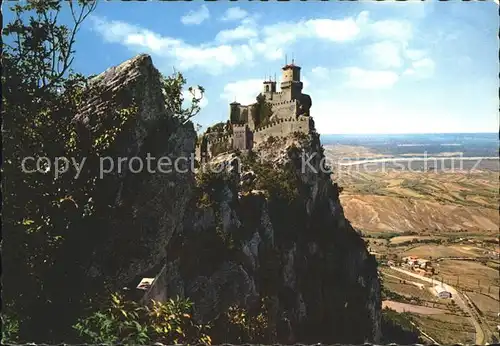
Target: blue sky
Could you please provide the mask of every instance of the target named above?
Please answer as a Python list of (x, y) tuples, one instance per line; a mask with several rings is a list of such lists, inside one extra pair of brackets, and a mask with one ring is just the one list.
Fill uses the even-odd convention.
[[(174, 67), (186, 76), (190, 85), (201, 85), (206, 88), (206, 99), (202, 102), (203, 108), (193, 121), (204, 126), (228, 119), (228, 103), (236, 100), (242, 103), (252, 103), (261, 89), (264, 76), (277, 74), (279, 79), (286, 55), (302, 68), (304, 91), (312, 96), (311, 114), (320, 133), (409, 133), (498, 132), (498, 6), (492, 2), (320, 2), (314, 1), (290, 3), (232, 2), (129, 2), (101, 2), (78, 34), (74, 69), (85, 74), (97, 73), (141, 53), (149, 53), (162, 73), (170, 74)], [(6, 22), (10, 19), (9, 12), (4, 10)]]

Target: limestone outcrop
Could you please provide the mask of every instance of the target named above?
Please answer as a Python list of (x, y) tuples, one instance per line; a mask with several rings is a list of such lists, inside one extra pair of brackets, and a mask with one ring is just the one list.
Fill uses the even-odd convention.
[[(100, 157), (111, 157), (102, 164), (105, 174), (95, 182), (103, 198), (95, 208), (105, 207), (109, 209), (109, 217), (96, 227), (100, 233), (91, 235), (97, 239), (88, 271), (89, 276), (109, 279), (114, 287), (121, 287), (135, 280), (138, 275), (157, 267), (166, 256), (166, 249), (172, 234), (182, 231), (183, 218), (194, 184), (193, 173), (184, 174), (172, 169), (167, 173), (159, 171), (157, 164), (160, 157), (169, 157), (172, 161), (179, 157), (189, 157), (194, 150), (197, 135), (191, 122), (182, 126), (182, 122), (166, 109), (160, 82), (160, 73), (153, 65), (151, 57), (147, 55), (140, 55), (91, 79), (89, 91), (90, 96), (74, 119), (81, 140), (93, 143), (103, 127), (110, 127), (114, 124), (108, 120), (120, 110), (134, 108), (132, 117), (125, 121), (112, 146), (103, 151)], [(179, 170), (190, 169), (190, 163), (180, 159)], [(150, 171), (146, 166), (148, 155), (153, 158)], [(88, 162), (87, 167), (96, 169), (97, 162)], [(143, 162), (143, 169), (138, 170), (139, 161)], [(120, 163), (119, 158), (127, 159)]]
[[(207, 322), (214, 319), (230, 306), (238, 305), (250, 310), (263, 298), (268, 298), (268, 318), (270, 325), (269, 342), (289, 343), (294, 342), (325, 342), (360, 343), (379, 340), (381, 299), (375, 259), (368, 252), (362, 239), (345, 218), (338, 196), (338, 187), (332, 183), (328, 173), (322, 173), (322, 151), (317, 133), (299, 139), (289, 137), (270, 143), (265, 142), (255, 148), (256, 162), (264, 162), (277, 172), (291, 169), (296, 176), (299, 195), (290, 205), (283, 200), (274, 200), (261, 190), (251, 189), (252, 182), (264, 178), (252, 170), (252, 164), (234, 154), (224, 154), (211, 160), (213, 165), (224, 163), (231, 168), (230, 161), (241, 162), (241, 168), (234, 164), (225, 181), (217, 181), (211, 189), (213, 204), (202, 208), (192, 205), (184, 226), (183, 240), (171, 244), (176, 248), (183, 244), (183, 249), (169, 259), (169, 265), (176, 274), (170, 278), (183, 288), (170, 294), (182, 294), (193, 299), (196, 310), (196, 318), (201, 322)], [(212, 248), (206, 246), (203, 239), (209, 239), (214, 244)], [(303, 163), (313, 157), (305, 167)]]
[[(235, 305), (250, 310), (257, 308), (262, 300), (267, 300), (268, 342), (293, 343), (339, 342), (352, 343), (375, 342), (379, 340), (381, 299), (375, 259), (369, 254), (363, 240), (345, 218), (338, 197), (339, 189), (320, 168), (323, 155), (318, 134), (312, 133), (298, 138), (289, 136), (272, 143), (264, 141), (252, 149), (254, 154), (238, 155), (230, 152), (212, 159), (209, 164), (229, 162), (229, 171), (220, 175), (187, 172), (152, 173), (145, 170), (135, 174), (125, 163), (120, 172), (116, 169), (95, 183), (106, 197), (97, 207), (111, 204), (109, 216), (94, 228), (95, 247), (89, 250), (88, 276), (108, 280), (115, 290), (133, 284), (137, 278), (154, 276), (161, 272), (154, 288), (156, 297), (173, 297), (177, 295), (189, 298), (194, 302), (195, 318), (202, 323), (217, 320), (230, 307)], [(118, 135), (114, 145), (103, 153), (114, 157), (139, 157), (145, 161), (148, 154), (153, 157), (189, 157), (195, 150), (196, 134), (191, 123), (183, 124), (165, 108), (158, 73), (149, 56), (141, 55), (94, 78), (91, 88), (101, 90), (98, 97), (90, 97), (75, 119), (81, 139), (92, 142), (111, 107), (136, 107), (135, 115)], [(282, 178), (280, 184), (273, 186), (273, 179), (263, 182), (265, 172), (274, 172), (272, 178)], [(303, 168), (303, 154), (316, 156)], [(189, 162), (182, 162), (183, 168), (189, 168)], [(294, 200), (287, 199), (289, 191)]]

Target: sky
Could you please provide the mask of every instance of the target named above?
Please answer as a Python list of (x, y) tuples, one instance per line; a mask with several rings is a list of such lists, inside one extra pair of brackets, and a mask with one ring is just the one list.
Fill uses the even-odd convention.
[[(263, 79), (276, 74), (279, 83), (282, 66), (293, 59), (300, 66), (304, 90), (312, 99), (311, 113), (320, 134), (355, 134), (497, 132), (499, 127), (498, 82), (498, 6), (493, 2), (432, 1), (382, 2), (321, 1), (293, 2), (222, 1), (206, 2), (196, 0), (189, 2), (123, 2), (119, 1), (101, 2), (83, 25), (77, 36), (76, 55), (73, 68), (85, 74), (97, 74), (138, 54), (145, 53), (151, 56), (156, 67), (163, 73), (169, 75), (175, 70), (183, 73), (190, 86), (202, 85), (206, 90), (201, 112), (192, 120), (204, 127), (229, 119), (229, 102), (253, 103), (262, 86)], [(4, 8), (4, 18), (7, 23), (13, 16)]]

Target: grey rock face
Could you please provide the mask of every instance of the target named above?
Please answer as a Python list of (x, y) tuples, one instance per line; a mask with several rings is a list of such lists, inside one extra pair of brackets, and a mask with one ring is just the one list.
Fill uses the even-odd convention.
[[(167, 246), (172, 235), (176, 232), (182, 232), (184, 215), (194, 182), (192, 172), (178, 173), (174, 170), (165, 174), (158, 170), (157, 161), (162, 157), (167, 157), (173, 160), (178, 157), (189, 157), (194, 150), (196, 134), (191, 123), (182, 126), (179, 120), (166, 110), (160, 82), (160, 74), (154, 66), (150, 57), (146, 55), (140, 55), (116, 67), (111, 68), (91, 80), (90, 87), (90, 96), (74, 119), (81, 141), (91, 143), (95, 140), (101, 126), (109, 126), (108, 120), (113, 117), (115, 110), (137, 107), (137, 111), (125, 122), (116, 138), (114, 145), (101, 155), (110, 157), (116, 166), (96, 184), (107, 198), (101, 203), (111, 205), (109, 218), (106, 225), (100, 225), (103, 230), (98, 248), (95, 251), (92, 267), (99, 275), (109, 278), (118, 288), (128, 283), (138, 275), (158, 265), (165, 259)], [(136, 173), (138, 161), (143, 162), (143, 169)], [(181, 161), (179, 165), (182, 169), (189, 168), (188, 163)], [(147, 156), (153, 157), (149, 170), (147, 163)], [(119, 158), (125, 159), (119, 167)], [(131, 160), (135, 160), (135, 165), (129, 164)]]
[[(255, 150), (262, 159), (275, 165), (290, 164), (297, 168), (300, 194), (298, 202), (291, 206), (277, 204), (267, 199), (263, 191), (253, 190), (246, 194), (241, 191), (242, 186), (260, 178), (256, 172), (243, 172), (243, 179), (234, 172), (236, 183), (224, 182), (216, 188), (213, 204), (200, 207), (193, 173), (134, 173), (124, 164), (120, 172), (113, 171), (96, 184), (110, 197), (103, 202), (111, 205), (110, 213), (89, 267), (94, 276), (109, 278), (115, 287), (120, 287), (158, 267), (164, 267), (160, 295), (188, 297), (194, 302), (196, 320), (204, 323), (217, 318), (231, 306), (237, 305), (249, 309), (254, 308), (261, 298), (268, 298), (271, 303), (268, 314), (270, 342), (349, 343), (378, 342), (380, 335), (380, 290), (375, 260), (368, 252), (363, 241), (345, 218), (339, 201), (337, 186), (333, 185), (328, 174), (316, 172), (312, 169), (300, 170), (300, 152), (320, 155), (310, 163), (319, 170), (321, 155), (319, 139), (313, 136), (299, 145), (295, 151), (289, 149), (298, 142), (290, 139), (269, 147), (263, 145)], [(100, 97), (90, 97), (75, 119), (81, 139), (91, 143), (99, 129), (95, 124), (109, 116), (110, 104), (127, 108), (132, 100), (138, 108), (137, 113), (126, 123), (111, 152), (114, 157), (139, 157), (145, 160), (148, 153), (154, 157), (168, 157), (190, 156), (194, 151), (196, 134), (191, 123), (183, 125), (165, 109), (158, 73), (149, 56), (141, 55), (96, 77), (91, 87), (103, 90)]]
[[(265, 198), (265, 194), (255, 190), (248, 193), (238, 191), (251, 174), (258, 181), (258, 174), (244, 168), (236, 182), (232, 184), (220, 185), (216, 203), (200, 212), (190, 212), (186, 215), (200, 215), (184, 229), (191, 234), (215, 232), (218, 226), (226, 234), (230, 232), (237, 240), (230, 252), (219, 254), (222, 265), (227, 266), (228, 261), (239, 264), (238, 270), (223, 271), (214, 266), (210, 279), (198, 275), (196, 267), (187, 275), (186, 287), (197, 286), (197, 290), (189, 289), (187, 295), (194, 299), (199, 321), (205, 321), (218, 316), (227, 306), (238, 305), (252, 310), (251, 302), (255, 302), (254, 296), (269, 298), (275, 305), (269, 320), (278, 342), (346, 342), (350, 343), (377, 342), (380, 337), (380, 319), (381, 299), (375, 259), (369, 254), (363, 241), (345, 218), (338, 196), (337, 186), (332, 183), (328, 174), (320, 173), (321, 156), (318, 138), (313, 136), (302, 143), (286, 140), (281, 143), (255, 148), (259, 155), (264, 161), (292, 165), (297, 168), (301, 193), (297, 207), (286, 207), (279, 209)], [(319, 155), (311, 163), (312, 167), (301, 170), (300, 152)], [(214, 287), (226, 286), (230, 282), (235, 291), (228, 288), (225, 294), (215, 294)], [(203, 216), (207, 213), (216, 217), (209, 220)], [(296, 151), (290, 150), (294, 144), (299, 146)], [(200, 228), (196, 231), (188, 231), (191, 227)]]

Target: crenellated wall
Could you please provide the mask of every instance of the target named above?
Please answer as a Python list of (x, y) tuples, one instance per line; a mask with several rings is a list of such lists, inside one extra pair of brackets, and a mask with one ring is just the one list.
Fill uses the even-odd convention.
[(297, 115), (298, 107), (299, 109), (299, 104), (297, 100), (293, 100), (289, 101), (284, 101), (280, 102), (272, 103), (273, 118), (276, 119), (287, 119), (291, 117), (295, 117)]
[(257, 128), (254, 132), (254, 141), (256, 144), (260, 142), (265, 141), (268, 137), (272, 136), (277, 137), (284, 137), (289, 135), (295, 132), (299, 132), (309, 134), (311, 129), (309, 117), (299, 116), (301, 117), (295, 118), (293, 117), (284, 119), (280, 119), (264, 126)]
[(214, 138), (210, 138), (212, 139), (207, 140), (207, 151), (208, 157), (209, 159), (223, 152), (231, 150), (232, 146), (232, 135), (227, 133)]
[(285, 92), (281, 91), (279, 92), (269, 93), (265, 93), (266, 97), (266, 101), (272, 104), (275, 104), (290, 100), (290, 94), (289, 92)]

